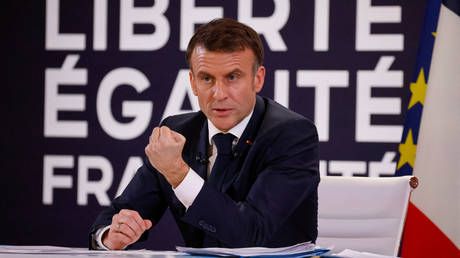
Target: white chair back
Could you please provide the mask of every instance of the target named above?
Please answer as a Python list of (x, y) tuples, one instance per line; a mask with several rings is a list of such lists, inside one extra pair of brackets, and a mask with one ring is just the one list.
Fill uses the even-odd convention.
[[(317, 244), (323, 247), (333, 247), (333, 253), (337, 253), (345, 249), (368, 252), (385, 255), (397, 256), (405, 220), (410, 193), (412, 189), (410, 183), (412, 176), (371, 178), (365, 177), (322, 176), (318, 191), (318, 235)], [(412, 184), (416, 187), (414, 176)]]

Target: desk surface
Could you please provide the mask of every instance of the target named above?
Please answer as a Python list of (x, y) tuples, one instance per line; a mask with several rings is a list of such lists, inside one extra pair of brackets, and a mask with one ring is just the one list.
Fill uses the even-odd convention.
[[(80, 257), (78, 258), (103, 257), (111, 258), (132, 257), (158, 258), (175, 257), (196, 257), (198, 256), (180, 255), (174, 255), (158, 254), (152, 255), (130, 254), (123, 254), (125, 255), (115, 254), (104, 253), (96, 254), (16, 254), (10, 254), (0, 253), (0, 258), (71, 258)], [(130, 251), (126, 251), (127, 253)]]
[(120, 258), (127, 257), (143, 257), (147, 258), (152, 257), (191, 257), (190, 255), (183, 253), (172, 251), (162, 251), (140, 250), (116, 251), (101, 251), (89, 250), (86, 248), (74, 248), (50, 246), (0, 246), (0, 258), (14, 258), (18, 257), (29, 258), (39, 258), (50, 257), (54, 258), (95, 257), (116, 257)]
[[(189, 255), (190, 254), (173, 251), (163, 251), (141, 250), (110, 251), (101, 251), (89, 250), (85, 248), (74, 248), (50, 246), (0, 246), (0, 258), (42, 258), (49, 257), (53, 258), (96, 257), (106, 257), (110, 258), (112, 257), (116, 258), (131, 257), (160, 258), (169, 257), (173, 258), (180, 257), (204, 257), (209, 258), (210, 256)], [(318, 257), (317, 255), (312, 257)]]

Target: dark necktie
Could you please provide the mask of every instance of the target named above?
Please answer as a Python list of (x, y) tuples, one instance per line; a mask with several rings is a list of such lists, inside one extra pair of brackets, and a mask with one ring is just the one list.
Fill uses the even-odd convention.
[(214, 164), (211, 171), (209, 182), (215, 186), (219, 191), (224, 183), (223, 181), (225, 177), (225, 170), (228, 165), (233, 158), (232, 147), (233, 141), (235, 136), (229, 133), (227, 134), (220, 133), (213, 136), (213, 139), (217, 149), (217, 156)]

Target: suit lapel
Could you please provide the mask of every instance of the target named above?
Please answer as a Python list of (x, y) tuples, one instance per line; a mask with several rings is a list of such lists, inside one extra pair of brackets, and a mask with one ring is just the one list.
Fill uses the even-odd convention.
[(206, 119), (201, 130), (199, 140), (196, 151), (195, 160), (199, 162), (199, 167), (198, 169), (194, 171), (197, 172), (205, 181), (207, 178), (208, 156), (207, 150), (208, 152), (208, 130), (207, 119)]
[(207, 166), (208, 162), (207, 158), (208, 136), (208, 132), (207, 119), (205, 118), (203, 123), (199, 132), (199, 137), (191, 137), (187, 138), (188, 143), (188, 147), (186, 150), (184, 147), (183, 155), (184, 161), (198, 174), (204, 179), (206, 180), (207, 170)]
[(256, 96), (256, 102), (252, 116), (240, 139), (239, 140), (234, 152), (235, 154), (235, 159), (226, 171), (223, 188), (222, 188), (225, 193), (232, 184), (236, 178), (241, 167), (244, 162), (248, 152), (251, 147), (254, 143), (263, 117), (265, 112), (265, 105), (264, 101), (262, 97)]

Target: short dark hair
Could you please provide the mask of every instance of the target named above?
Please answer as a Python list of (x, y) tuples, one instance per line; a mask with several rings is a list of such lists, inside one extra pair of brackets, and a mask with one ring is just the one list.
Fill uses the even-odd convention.
[(248, 26), (230, 18), (221, 18), (210, 21), (210, 22), (199, 27), (189, 42), (186, 52), (186, 61), (191, 70), (192, 67), (190, 61), (192, 53), (196, 46), (203, 46), (206, 50), (213, 51), (229, 52), (242, 51), (246, 48), (251, 49), (255, 57), (254, 70), (256, 70), (259, 66), (263, 65), (264, 57), (264, 51), (262, 43), (258, 33)]

